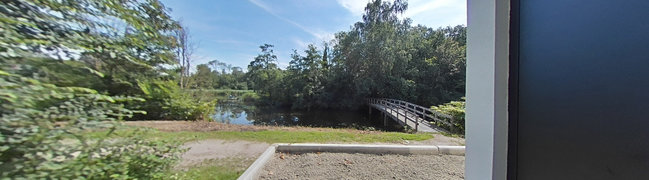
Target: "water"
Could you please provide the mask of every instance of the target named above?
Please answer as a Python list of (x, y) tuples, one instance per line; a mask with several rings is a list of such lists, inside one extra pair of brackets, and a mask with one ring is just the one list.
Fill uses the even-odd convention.
[(391, 131), (399, 131), (401, 130), (396, 123), (389, 120), (387, 126), (383, 126), (383, 120), (377, 115), (378, 111), (374, 111), (373, 116), (368, 115), (367, 107), (357, 111), (331, 110), (314, 110), (310, 111), (292, 110), (289, 108), (281, 108), (259, 107), (249, 104), (245, 104), (238, 101), (222, 101), (217, 104), (216, 108), (216, 112), (213, 116), (215, 121), (230, 124), (253, 125), (299, 126), (316, 127), (351, 128), (367, 130), (371, 129)]

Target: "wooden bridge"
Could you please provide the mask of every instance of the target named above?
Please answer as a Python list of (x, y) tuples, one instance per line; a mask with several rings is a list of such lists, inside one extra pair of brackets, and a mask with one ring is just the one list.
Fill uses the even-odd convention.
[(443, 124), (449, 127), (453, 127), (449, 121), (452, 117), (419, 105), (400, 100), (381, 98), (372, 98), (366, 100), (369, 107), (369, 113), (371, 114), (373, 108), (379, 110), (383, 115), (384, 124), (386, 124), (388, 117), (396, 121), (400, 124), (408, 127), (418, 132), (448, 132), (448, 131), (430, 123), (430, 122)]

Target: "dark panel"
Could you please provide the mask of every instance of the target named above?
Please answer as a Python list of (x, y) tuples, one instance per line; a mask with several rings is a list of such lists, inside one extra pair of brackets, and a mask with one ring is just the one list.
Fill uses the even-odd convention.
[(518, 114), (517, 161), (516, 176), (520, 179), (649, 179), (649, 0), (628, 0), (622, 1), (600, 0), (520, 0), (520, 16)]
[(510, 0), (510, 49), (509, 60), (508, 99), (508, 116), (509, 120), (508, 125), (508, 131), (507, 174), (507, 179), (516, 179), (517, 175), (518, 139), (518, 93), (519, 81), (518, 77), (519, 65), (519, 39), (520, 31), (519, 6), (520, 0)]

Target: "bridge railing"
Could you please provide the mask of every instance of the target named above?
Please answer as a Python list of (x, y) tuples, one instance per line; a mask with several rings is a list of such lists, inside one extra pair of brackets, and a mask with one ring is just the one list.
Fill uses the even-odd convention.
[(441, 123), (450, 127), (454, 127), (450, 121), (452, 121), (452, 117), (448, 115), (432, 110), (429, 108), (421, 106), (408, 102), (400, 100), (383, 98), (370, 98), (367, 103), (379, 104), (384, 105), (391, 108), (397, 108), (402, 109), (408, 111), (422, 119), (415, 118), (414, 121), (412, 118), (408, 118), (408, 113), (403, 114), (406, 118), (406, 119), (410, 120), (414, 122), (418, 125), (420, 120), (433, 121), (431, 122)]
[(413, 116), (418, 117), (417, 114), (403, 108), (401, 105), (380, 99), (368, 99), (368, 103), (381, 105), (387, 108), (383, 110), (393, 115), (399, 120), (400, 117), (404, 117), (404, 121), (408, 121), (413, 122), (415, 126), (415, 130), (418, 131), (418, 127), (420, 123), (419, 118), (413, 118)]

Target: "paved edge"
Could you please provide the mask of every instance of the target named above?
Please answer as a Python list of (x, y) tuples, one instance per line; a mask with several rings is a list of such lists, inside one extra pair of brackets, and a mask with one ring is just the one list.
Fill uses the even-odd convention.
[(451, 155), (460, 155), (464, 156), (465, 154), (465, 146), (438, 146), (440, 154)]
[(349, 153), (385, 154), (401, 154), (406, 155), (410, 154), (425, 155), (435, 155), (439, 154), (444, 155), (458, 155), (465, 156), (465, 146), (419, 146), (397, 145), (372, 145), (350, 144), (272, 144), (237, 180), (241, 180), (258, 179), (260, 171), (274, 154), (277, 152), (304, 153), (313, 152), (326, 152)]
[(276, 147), (277, 149), (278, 144), (274, 144), (270, 146), (269, 146), (263, 154), (258, 158), (253, 163), (238, 179), (238, 180), (242, 180), (257, 179), (259, 176), (259, 172), (276, 152)]

